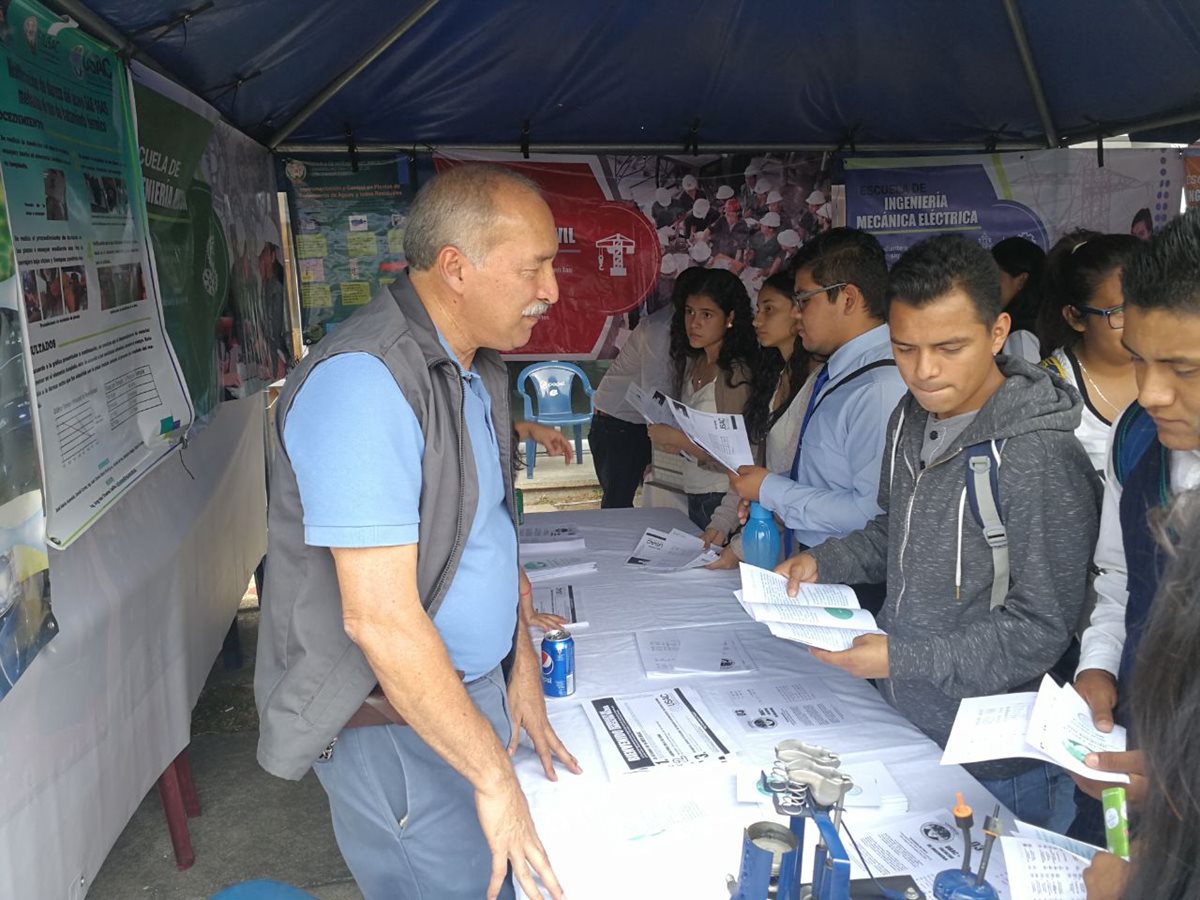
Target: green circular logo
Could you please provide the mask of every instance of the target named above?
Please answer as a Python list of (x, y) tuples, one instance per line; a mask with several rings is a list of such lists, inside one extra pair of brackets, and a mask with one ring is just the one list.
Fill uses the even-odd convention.
[(848, 620), (853, 618), (853, 611), (841, 608), (826, 608), (826, 612), (833, 617), (839, 619)]

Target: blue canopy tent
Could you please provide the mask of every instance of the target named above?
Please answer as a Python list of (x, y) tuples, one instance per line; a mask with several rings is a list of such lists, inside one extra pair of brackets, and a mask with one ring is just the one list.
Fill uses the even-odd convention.
[(394, 152), (435, 147), (554, 150), (732, 151), (754, 149), (934, 150), (1031, 149), (1131, 132), (1142, 139), (1188, 141), (1200, 136), (1200, 6), (1193, 0), (898, 0), (887, 4), (872, 0), (614, 0), (608, 3), (471, 0), (189, 0), (159, 5), (117, 0), (50, 0), (50, 5), (208, 100), (243, 132), (282, 152), (358, 150)]

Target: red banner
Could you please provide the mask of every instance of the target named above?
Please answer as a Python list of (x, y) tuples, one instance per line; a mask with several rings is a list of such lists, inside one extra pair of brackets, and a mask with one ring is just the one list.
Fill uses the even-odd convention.
[[(580, 156), (568, 161), (525, 160), (520, 157), (488, 157), (488, 161), (516, 170), (539, 184), (553, 213), (559, 236), (559, 254), (554, 265), (561, 297), (549, 316), (537, 325), (528, 344), (508, 356), (512, 358), (595, 358), (610, 355), (608, 344), (615, 335), (615, 318), (637, 307), (656, 286), (661, 258), (658, 233), (633, 202), (612, 200), (597, 157)], [(437, 156), (434, 165), (439, 171), (468, 160)]]

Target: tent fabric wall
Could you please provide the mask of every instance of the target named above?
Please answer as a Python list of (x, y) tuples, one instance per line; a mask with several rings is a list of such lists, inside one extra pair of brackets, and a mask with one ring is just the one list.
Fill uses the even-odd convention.
[[(532, 144), (683, 145), (695, 121), (699, 145), (971, 143), (1045, 142), (1045, 132), (1003, 1), (963, 3), (959, 0), (845, 0), (672, 0), (652, 4), (623, 0), (601, 5), (578, 0), (549, 4), (528, 0), (441, 0), (285, 140), (345, 148), (348, 128), (357, 143), (519, 145), (524, 121)], [(167, 7), (124, 0), (82, 0), (92, 10), (250, 135), (265, 142), (336, 78), (425, 5), (414, 0), (383, 4), (362, 0), (220, 3), (161, 33), (191, 2)], [(1055, 132), (1082, 137), (1103, 129), (1183, 112), (1200, 119), (1200, 91), (1186, 73), (1200, 70), (1200, 6), (1189, 0), (1010, 0), (1024, 28)]]
[(191, 712), (252, 573), (266, 548), (263, 396), (221, 404), (211, 424), (199, 433), (180, 460), (172, 456), (123, 498), (115, 514), (104, 517), (67, 550), (53, 554), (51, 565), (55, 610), (61, 629), (0, 707), (0, 898), (81, 898), (130, 817), (157, 777), (189, 741)]

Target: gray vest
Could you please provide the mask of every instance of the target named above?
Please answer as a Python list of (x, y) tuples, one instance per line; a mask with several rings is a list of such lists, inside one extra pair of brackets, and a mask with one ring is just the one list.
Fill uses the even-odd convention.
[[(259, 762), (270, 774), (298, 780), (357, 710), (378, 681), (360, 649), (350, 641), (343, 628), (340, 595), (332, 553), (326, 548), (308, 546), (304, 541), (303, 510), (295, 474), (281, 437), (296, 393), (316, 364), (339, 353), (366, 352), (378, 358), (390, 370), (422, 428), (425, 442), (420, 499), (418, 588), (424, 606), (432, 618), (446, 595), (471, 528), (479, 496), (475, 465), (464, 419), (464, 384), (455, 362), (448, 356), (424, 307), (405, 275), (324, 338), (289, 376), (278, 400), (275, 424), (278, 440), (271, 481), (268, 517), (269, 537), (255, 676), (255, 695), (260, 717)], [(515, 508), (512, 495), (511, 430), (506, 369), (497, 352), (480, 349), (473, 363), (493, 401), (493, 418), (510, 510)], [(346, 466), (371, 465), (371, 460), (345, 460)]]

